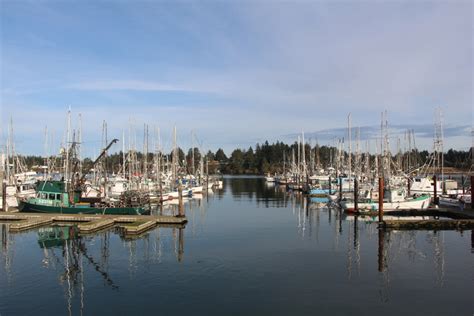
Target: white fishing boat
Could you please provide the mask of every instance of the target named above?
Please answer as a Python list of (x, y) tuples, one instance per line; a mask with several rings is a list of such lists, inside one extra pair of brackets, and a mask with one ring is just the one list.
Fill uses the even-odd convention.
[(195, 194), (202, 193), (203, 191), (203, 186), (195, 186), (191, 188), (191, 189), (193, 195)]
[(268, 173), (266, 177), (265, 175), (265, 178), (266, 182), (272, 183), (275, 182), (275, 177), (274, 177), (269, 174)]
[[(431, 198), (429, 194), (416, 195), (409, 197), (406, 196), (406, 192), (404, 188), (395, 190), (385, 190), (383, 206), (384, 212), (388, 212), (403, 209), (425, 209), (429, 207)], [(378, 201), (373, 200), (369, 197), (358, 200), (358, 212), (373, 212), (378, 211)], [(343, 200), (340, 204), (343, 209), (347, 212), (355, 212), (355, 204), (353, 200)]]

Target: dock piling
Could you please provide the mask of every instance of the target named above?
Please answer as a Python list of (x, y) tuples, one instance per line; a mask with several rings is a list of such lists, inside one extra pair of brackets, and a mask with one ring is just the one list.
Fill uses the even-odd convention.
[(379, 190), (378, 211), (379, 223), (382, 223), (383, 221), (383, 204), (384, 186), (384, 179), (381, 177), (379, 177)]
[(178, 196), (179, 200), (178, 209), (178, 217), (184, 217), (184, 208), (183, 199), (182, 188), (181, 181), (178, 186)]
[(438, 206), (439, 204), (438, 198), (437, 195), (437, 178), (435, 174), (433, 177), (434, 194), (434, 199), (433, 201), (434, 205)]
[(3, 184), (3, 180), (2, 182), (2, 211), (5, 212), (7, 211), (6, 206), (6, 185)]
[(342, 201), (342, 179), (343, 178), (339, 177), (339, 201)]

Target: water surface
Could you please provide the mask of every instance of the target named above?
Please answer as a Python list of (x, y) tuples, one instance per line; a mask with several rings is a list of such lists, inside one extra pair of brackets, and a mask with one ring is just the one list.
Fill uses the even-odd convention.
[(137, 238), (127, 238), (116, 228), (90, 236), (74, 237), (73, 228), (49, 228), (61, 230), (62, 238), (48, 241), (48, 227), (21, 233), (9, 233), (7, 224), (1, 224), (0, 283), (0, 315), (45, 315), (138, 314), (238, 315), (247, 314), (270, 315), (347, 314), (384, 315), (414, 314), (419, 315), (473, 315), (474, 251), (472, 231), (409, 231), (380, 233), (370, 218), (347, 217), (335, 208), (328, 208), (317, 200), (308, 201), (300, 195), (265, 183), (262, 178), (225, 177), (223, 190), (186, 201), (186, 214), (189, 221), (184, 229), (159, 227)]

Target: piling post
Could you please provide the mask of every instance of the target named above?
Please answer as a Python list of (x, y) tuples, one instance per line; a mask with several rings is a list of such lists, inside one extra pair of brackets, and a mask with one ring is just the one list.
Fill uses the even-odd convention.
[(181, 181), (179, 181), (178, 188), (178, 197), (179, 201), (178, 208), (178, 217), (184, 217), (184, 207), (183, 203), (182, 186)]
[(381, 177), (379, 177), (379, 192), (378, 209), (379, 223), (382, 223), (383, 221), (383, 204), (384, 186), (384, 179)]
[(433, 177), (434, 194), (434, 205), (438, 205), (437, 188), (437, 177), (435, 174)]
[(358, 180), (356, 177), (354, 180), (354, 212), (358, 212), (358, 195), (359, 189), (358, 184)]
[(339, 177), (339, 201), (342, 201), (342, 179), (343, 178)]
[(6, 206), (6, 184), (5, 186), (2, 182), (2, 211), (6, 212), (7, 211)]

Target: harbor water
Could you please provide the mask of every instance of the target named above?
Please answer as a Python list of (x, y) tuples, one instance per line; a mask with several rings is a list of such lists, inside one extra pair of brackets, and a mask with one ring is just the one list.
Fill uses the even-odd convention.
[[(223, 189), (189, 199), (184, 203), (188, 222), (185, 228), (157, 227), (137, 237), (129, 238), (117, 227), (91, 235), (79, 236), (72, 226), (43, 227), (19, 233), (9, 232), (7, 222), (0, 223), (0, 315), (144, 315), (149, 314), (172, 315), (354, 315), (472, 315), (474, 311), (474, 231), (378, 231), (375, 218), (348, 216), (317, 199), (308, 200), (299, 193), (288, 192), (285, 188), (266, 183), (260, 177), (225, 177)], [(174, 211), (165, 207), (164, 212)]]

